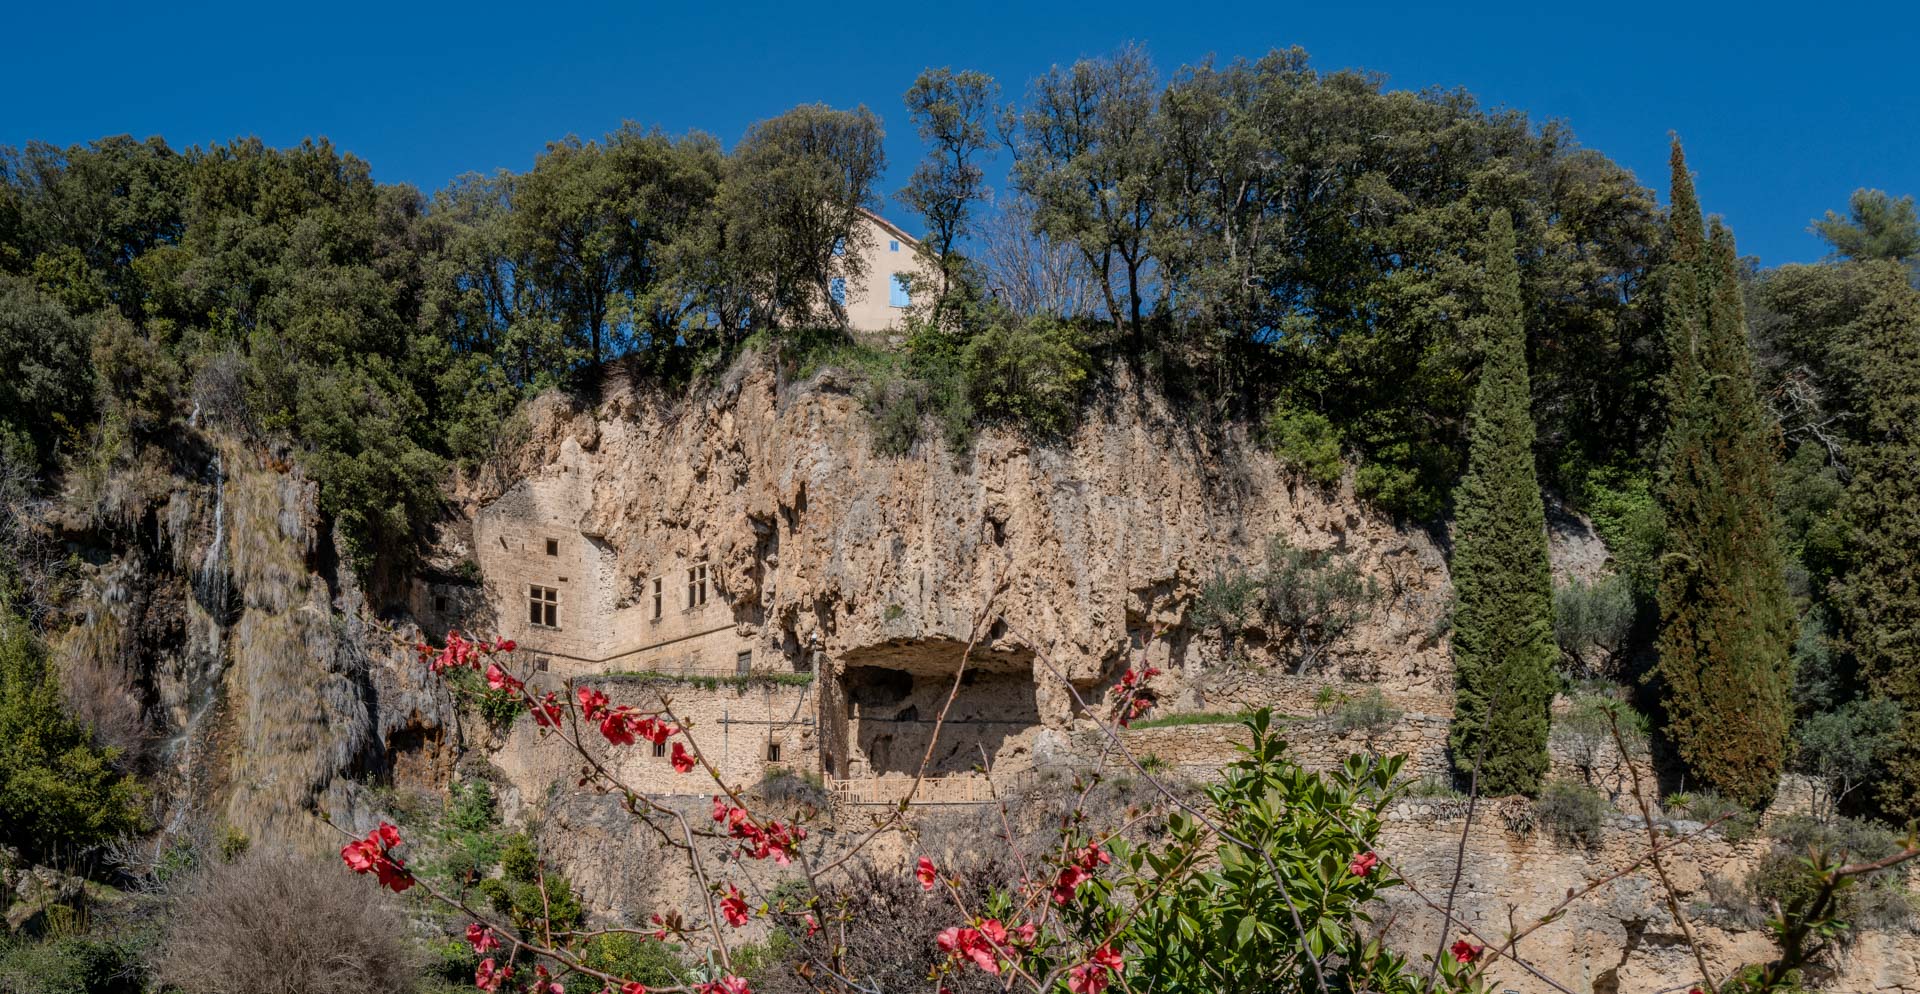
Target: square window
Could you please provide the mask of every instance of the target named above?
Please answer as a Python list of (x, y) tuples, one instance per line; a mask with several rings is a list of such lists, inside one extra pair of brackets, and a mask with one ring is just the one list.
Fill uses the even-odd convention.
[(529, 585), (529, 621), (533, 626), (558, 629), (558, 591), (552, 588), (535, 585)]
[(534, 660), (534, 668), (536, 672), (548, 672), (550, 665), (550, 658), (545, 656), (536, 656)]
[(767, 745), (767, 761), (776, 763), (781, 761), (781, 743), (770, 741)]
[(652, 755), (656, 758), (660, 758), (667, 755), (667, 745), (663, 742), (657, 741), (652, 743)]
[(892, 276), (889, 305), (900, 309), (911, 305), (911, 300), (907, 275), (895, 272)]
[(845, 253), (845, 241), (843, 237), (835, 240), (832, 251), (834, 256), (843, 256)]
[(433, 600), (434, 610), (436, 612), (443, 613), (447, 611), (448, 607), (448, 599), (443, 595), (436, 595)]
[(663, 579), (655, 576), (652, 580), (652, 618), (657, 621), (662, 617), (663, 609)]

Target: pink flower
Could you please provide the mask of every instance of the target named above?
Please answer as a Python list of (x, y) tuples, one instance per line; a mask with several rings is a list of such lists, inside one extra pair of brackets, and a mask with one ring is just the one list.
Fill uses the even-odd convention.
[(498, 948), (501, 945), (490, 929), (478, 923), (472, 923), (467, 927), (466, 937), (476, 954), (482, 954)]
[(589, 721), (594, 720), (600, 711), (608, 706), (608, 699), (604, 693), (585, 686), (577, 686), (575, 692), (583, 712), (583, 717)]
[(924, 856), (918, 859), (915, 874), (924, 889), (929, 891), (933, 889), (937, 881), (937, 871), (931, 860)]
[(813, 914), (807, 913), (804, 918), (807, 927), (806, 936), (810, 937), (819, 932), (820, 926)]
[(1350, 873), (1354, 875), (1364, 877), (1369, 875), (1379, 862), (1379, 858), (1372, 850), (1354, 856), (1349, 867)]
[(647, 994), (648, 989), (645, 985), (635, 981), (631, 981), (624, 984), (621, 988), (621, 994)]
[(1472, 944), (1463, 938), (1455, 942), (1450, 948), (1451, 955), (1461, 964), (1470, 964), (1476, 961), (1484, 950), (1484, 946)]
[(693, 756), (686, 751), (682, 743), (676, 742), (673, 746), (671, 757), (671, 763), (676, 772), (684, 774), (692, 771), (696, 765)]
[(497, 649), (501, 652), (511, 653), (517, 649), (517, 644), (514, 640), (508, 639), (500, 639), (497, 644)]
[(559, 703), (557, 693), (549, 692), (537, 702), (531, 706), (536, 724), (542, 727), (559, 727), (563, 706)]

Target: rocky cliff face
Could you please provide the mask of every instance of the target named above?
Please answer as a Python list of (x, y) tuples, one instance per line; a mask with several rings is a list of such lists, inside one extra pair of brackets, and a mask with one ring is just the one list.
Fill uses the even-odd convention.
[[(1030, 681), (1031, 723), (1001, 746), (1012, 765), (1072, 764), (1088, 740), (1071, 696), (1092, 695), (1140, 653), (1169, 673), (1165, 709), (1314, 711), (1320, 690), (1381, 689), (1407, 716), (1386, 740), (1434, 765), (1452, 692), (1444, 622), (1451, 601), (1441, 537), (1369, 513), (1349, 492), (1304, 486), (1240, 430), (1208, 428), (1125, 384), (1063, 445), (987, 430), (962, 457), (932, 443), (900, 458), (875, 454), (853, 388), (834, 372), (787, 384), (769, 362), (750, 358), (693, 401), (612, 385), (592, 410), (549, 396), (532, 405), (526, 439), (485, 471), (460, 481), (428, 564), (436, 578), (470, 573), (476, 517), (525, 480), (562, 481), (571, 525), (605, 558), (609, 602), (638, 603), (657, 563), (706, 560), (741, 636), (769, 656), (823, 660), (827, 677), (865, 667), (947, 673), (975, 636), (990, 677)], [(172, 829), (211, 819), (258, 839), (317, 847), (334, 841), (317, 814), (349, 827), (375, 814), (366, 783), (442, 785), (458, 763), (491, 767), (509, 812), (535, 817), (545, 846), (601, 912), (630, 918), (687, 889), (675, 858), (628, 829), (612, 801), (573, 791), (571, 775), (520, 728), (506, 737), (463, 739), (459, 713), (413, 658), (417, 619), (487, 629), (517, 605), (499, 585), (439, 611), (416, 594), (377, 605), (337, 564), (333, 538), (320, 529), (313, 487), (283, 462), (210, 435), (133, 487), (51, 526), (83, 562), (58, 645), (65, 673), (105, 690), (87, 697), (121, 720), (162, 792), (157, 812)], [(1258, 566), (1274, 536), (1300, 548), (1337, 550), (1378, 592), (1357, 630), (1300, 675), (1282, 633), (1249, 628), (1227, 645), (1195, 613), (1211, 579)], [(1582, 993), (1658, 989), (1688, 979), (1670, 919), (1641, 872), (1538, 936), (1528, 954)], [(1466, 912), (1498, 927), (1508, 899), (1534, 910), (1637, 856), (1635, 829), (1623, 823), (1585, 849), (1512, 833), (1499, 817), (1483, 814), (1470, 834)], [(1397, 815), (1389, 840), (1423, 889), (1450, 877), (1461, 812), (1412, 806)], [(1835, 990), (1920, 991), (1920, 967), (1898, 937), (1867, 935), (1856, 944)], [(1605, 554), (1577, 519), (1557, 515), (1556, 569), (1591, 574)], [(1203, 773), (1218, 735), (1162, 728), (1149, 737), (1174, 768)], [(1410, 906), (1390, 908), (1407, 949), (1426, 953), (1438, 939), (1438, 918)], [(1761, 953), (1760, 932), (1710, 927), (1716, 967)], [(1686, 851), (1690, 894), (1709, 870), (1752, 858), (1723, 842)], [(1301, 746), (1313, 756), (1378, 745), (1349, 737)], [(1513, 991), (1547, 989), (1515, 976)]]
[[(1204, 430), (1156, 400), (1124, 388), (1065, 445), (1037, 445), (1013, 434), (989, 430), (964, 457), (927, 443), (903, 458), (874, 454), (858, 400), (831, 370), (804, 384), (782, 385), (770, 364), (750, 361), (736, 368), (711, 398), (681, 406), (616, 386), (597, 411), (575, 411), (553, 399), (535, 408), (531, 438), (511, 471), (477, 483), (469, 493), (476, 508), (510, 485), (514, 475), (575, 474), (587, 494), (578, 527), (617, 559), (619, 583), (634, 586), (658, 562), (707, 556), (741, 623), (756, 626), (771, 649), (815, 645), (839, 661), (920, 651), (951, 656), (969, 640), (976, 619), (994, 620), (982, 647), (1009, 653), (1038, 652), (1076, 686), (1097, 685), (1155, 631), (1157, 662), (1196, 670), (1219, 665), (1218, 647), (1191, 626), (1200, 586), (1222, 573), (1261, 562), (1270, 536), (1304, 548), (1338, 550), (1372, 580), (1380, 595), (1364, 626), (1317, 668), (1348, 677), (1442, 690), (1451, 685), (1443, 635), (1448, 598), (1444, 558), (1431, 537), (1361, 510), (1351, 495), (1304, 486), (1240, 432)], [(1262, 663), (1283, 656), (1256, 631), (1242, 649)]]

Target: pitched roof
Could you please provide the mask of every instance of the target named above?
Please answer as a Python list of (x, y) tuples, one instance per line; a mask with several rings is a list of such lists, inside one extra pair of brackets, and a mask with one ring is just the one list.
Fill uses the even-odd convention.
[(907, 233), (904, 229), (871, 210), (864, 207), (857, 208), (860, 213), (880, 226), (893, 236), (905, 242), (915, 245), (919, 244), (919, 239), (915, 238)]

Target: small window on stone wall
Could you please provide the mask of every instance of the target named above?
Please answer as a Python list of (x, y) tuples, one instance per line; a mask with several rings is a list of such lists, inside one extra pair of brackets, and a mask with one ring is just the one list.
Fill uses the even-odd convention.
[(652, 755), (656, 758), (666, 757), (667, 753), (667, 745), (662, 741), (656, 741), (652, 743)]
[(558, 556), (558, 539), (549, 538), (545, 540), (545, 547), (546, 555), (551, 556)]
[(549, 628), (559, 628), (558, 609), (558, 591), (552, 588), (535, 585), (529, 585), (529, 620), (532, 625)]
[(661, 619), (663, 612), (663, 578), (655, 577), (652, 581), (652, 618), (656, 620)]
[(769, 741), (767, 745), (767, 761), (776, 763), (781, 761), (781, 744), (776, 741)]
[(534, 660), (534, 669), (538, 672), (548, 672), (550, 665), (550, 658), (545, 656), (536, 656)]
[(707, 599), (708, 587), (708, 566), (704, 563), (699, 563), (692, 566), (688, 572), (687, 606), (691, 609), (704, 605)]
[(740, 676), (746, 676), (751, 672), (753, 655), (751, 650), (738, 652), (736, 660), (736, 673)]

